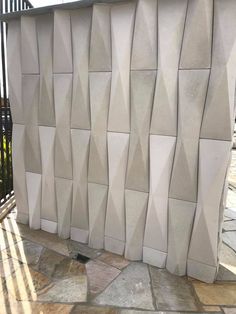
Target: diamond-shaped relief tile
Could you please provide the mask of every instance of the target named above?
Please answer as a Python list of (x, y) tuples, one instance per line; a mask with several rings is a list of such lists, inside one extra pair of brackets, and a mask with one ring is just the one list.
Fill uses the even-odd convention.
[(104, 4), (98, 4), (93, 6), (93, 10), (92, 25), (91, 32), (90, 55), (90, 71), (111, 71), (111, 39), (110, 16), (110, 5)]

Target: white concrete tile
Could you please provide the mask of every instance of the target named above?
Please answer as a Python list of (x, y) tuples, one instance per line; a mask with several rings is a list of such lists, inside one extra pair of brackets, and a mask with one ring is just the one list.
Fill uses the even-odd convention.
[(87, 130), (71, 129), (72, 150), (73, 170), (73, 189), (72, 212), (71, 227), (74, 229), (70, 237), (74, 240), (85, 243), (88, 243), (89, 227), (88, 199), (88, 159), (89, 149), (90, 135), (90, 131)]
[[(175, 137), (171, 137), (155, 135), (150, 135), (150, 188), (146, 223), (144, 239), (144, 247), (151, 248), (166, 254), (167, 252), (168, 218), (168, 196), (171, 172), (173, 161), (176, 139)], [(146, 263), (145, 255), (143, 259)], [(158, 267), (162, 267), (163, 263)]]
[(111, 72), (97, 72), (95, 73), (90, 73), (90, 96), (91, 118), (91, 140), (90, 144), (89, 165), (88, 179), (90, 183), (91, 182), (103, 184), (108, 185), (108, 172), (107, 149), (107, 135), (106, 135), (109, 104), (110, 96), (111, 76)]
[(89, 48), (90, 40), (91, 24), (92, 12), (91, 8), (84, 8), (86, 9), (73, 10), (71, 13), (71, 17), (73, 57), (73, 88), (72, 99), (71, 122), (71, 127), (73, 128), (90, 129), (90, 121), (89, 98), (89, 76), (88, 72), (89, 60)]
[[(188, 259), (214, 267), (216, 267), (218, 262), (218, 243), (219, 221), (219, 216), (221, 197), (224, 186), (224, 182), (230, 155), (231, 143), (226, 141), (208, 140), (200, 139), (199, 165), (198, 186), (198, 198), (196, 212), (193, 229), (189, 250)], [(187, 272), (190, 277), (192, 272)]]
[[(124, 133), (116, 133), (108, 132), (108, 153), (109, 175), (109, 186), (107, 206), (106, 220), (105, 229), (105, 236), (109, 237), (107, 244), (105, 239), (105, 249), (119, 254), (123, 254), (124, 245), (125, 239), (125, 198), (124, 193), (127, 162), (129, 141), (129, 135)], [(118, 241), (117, 244), (117, 250), (114, 241)], [(110, 247), (109, 243), (113, 243)], [(113, 238), (114, 242), (111, 242)]]
[(53, 47), (53, 73), (71, 73), (73, 69), (72, 66), (72, 50), (71, 35), (71, 31), (70, 12), (66, 10), (54, 10), (54, 24)]
[(41, 183), (42, 175), (34, 173), (26, 172), (27, 196), (28, 194), (29, 215), (29, 225), (31, 229), (40, 229), (41, 223), (41, 219), (40, 221), (41, 215)]
[(108, 187), (104, 185), (99, 184), (89, 183), (88, 186), (89, 213), (89, 246), (96, 249), (104, 249), (104, 237), (105, 221), (106, 215), (107, 199)]
[(24, 115), (22, 99), (22, 84), (21, 53), (21, 39), (20, 20), (13, 20), (8, 23), (7, 49), (8, 71), (9, 98), (11, 105), (11, 111), (13, 123), (24, 124)]
[(236, 21), (235, 16), (236, 4), (234, 1), (224, 2), (217, 0), (214, 7), (214, 35), (212, 57), (212, 67), (208, 95), (206, 102), (206, 106), (202, 125), (201, 138), (206, 138), (231, 141), (233, 133), (235, 112), (235, 106), (234, 102), (235, 96), (235, 86), (236, 66), (236, 57), (235, 59), (236, 49), (235, 41), (236, 35)]
[(57, 222), (52, 221), (44, 219), (41, 219), (41, 228), (42, 230), (50, 233), (55, 233), (53, 234), (57, 233)]
[(90, 55), (90, 71), (111, 71), (111, 31), (110, 4), (102, 4), (94, 4), (93, 7), (92, 25), (91, 32)]
[(197, 68), (210, 68), (211, 66), (212, 33), (213, 11), (213, 0), (189, 0), (188, 6), (185, 29), (181, 54), (180, 64), (180, 68), (190, 69)]
[(209, 283), (213, 283), (216, 277), (217, 273), (217, 267), (208, 265), (197, 261), (195, 260), (188, 259), (187, 264), (187, 271), (188, 275), (201, 281), (203, 281)]
[(54, 77), (54, 96), (56, 119), (56, 125), (55, 148), (55, 176), (63, 178), (72, 179), (72, 166), (71, 143), (70, 124), (71, 106), (72, 84), (72, 74), (55, 74)]
[(170, 272), (177, 275), (182, 276), (186, 274), (187, 258), (189, 245), (191, 236), (194, 217), (196, 207), (196, 203), (193, 203), (175, 199), (169, 199), (168, 218), (168, 251), (166, 267)]
[(39, 135), (39, 127), (34, 125), (26, 125), (25, 128), (25, 167), (26, 171), (37, 173), (42, 173), (41, 158), (41, 153)]
[(15, 124), (13, 125), (12, 142), (12, 154), (13, 174), (14, 172), (13, 179), (13, 184), (14, 192), (16, 200), (17, 212), (17, 221), (28, 224), (29, 214), (29, 210), (27, 196), (26, 176), (25, 171), (25, 160), (24, 156), (25, 148), (25, 125)]
[(157, 67), (157, 13), (157, 0), (148, 0), (150, 1), (143, 0), (139, 0), (137, 5), (135, 22), (135, 26), (133, 38), (132, 54), (131, 65), (132, 70), (149, 69), (156, 69)]
[(56, 124), (57, 127), (66, 128), (70, 128), (71, 105), (72, 99), (72, 74), (55, 74), (54, 77), (54, 102), (55, 106)]
[(32, 125), (37, 126), (38, 124), (39, 99), (39, 75), (23, 75), (22, 78), (22, 98), (24, 109), (24, 120), (26, 125)]
[(177, 89), (178, 67), (185, 20), (187, 5), (187, 0), (180, 1), (176, 0), (172, 1), (159, 0), (158, 3), (158, 73), (156, 85), (156, 89), (153, 108), (151, 126), (151, 133), (154, 134), (175, 136), (177, 131)]
[(57, 127), (56, 129), (55, 144), (55, 176), (58, 177), (63, 178), (72, 179), (72, 156), (71, 137), (71, 133), (69, 128), (63, 128)]
[(175, 156), (169, 195), (169, 197), (192, 202), (196, 202), (197, 198), (197, 184), (198, 162), (198, 155), (199, 137), (207, 90), (209, 75), (210, 70), (179, 70), (179, 94), (178, 117), (178, 135)]
[(53, 67), (53, 14), (46, 14), (37, 17), (37, 27), (38, 45), (39, 55), (40, 77), (40, 83), (39, 106), (39, 124), (47, 126), (55, 126), (55, 113), (53, 95), (53, 79), (52, 75)]
[(215, 66), (217, 67), (212, 67), (211, 72), (206, 102), (204, 114), (202, 124), (200, 137), (205, 138), (231, 141), (232, 139), (234, 127), (234, 89), (235, 87), (234, 80), (231, 79), (232, 75), (232, 71), (223, 66)]
[(149, 192), (149, 130), (155, 83), (156, 75), (156, 71), (131, 71), (131, 128), (129, 152), (126, 182), (126, 188), (145, 192)]
[(39, 72), (39, 67), (38, 48), (37, 41), (36, 22), (36, 18), (33, 16), (23, 16), (25, 15), (21, 16), (21, 49), (22, 69), (22, 73), (27, 74), (38, 74)]
[(80, 229), (75, 227), (71, 227), (70, 230), (70, 236), (71, 240), (72, 240), (83, 243), (88, 243), (89, 232), (88, 230)]
[(111, 24), (112, 58), (112, 75), (111, 94), (109, 114), (108, 125), (108, 130), (116, 132), (130, 132), (130, 87), (129, 89), (130, 81), (130, 70), (131, 48), (134, 22), (135, 8), (134, 3), (125, 3), (123, 4), (115, 4), (111, 10)]
[[(50, 127), (40, 126), (39, 129), (40, 145), (41, 149), (42, 163), (42, 192), (41, 215), (41, 220), (46, 220), (55, 222), (57, 224), (57, 218), (56, 199), (55, 194), (54, 171), (54, 154), (55, 134), (56, 130), (54, 127)], [(44, 230), (42, 226), (40, 227)]]
[(57, 209), (58, 213), (58, 234), (60, 238), (66, 239), (70, 237), (71, 212), (72, 204), (72, 184), (73, 186), (72, 180), (69, 180), (61, 178), (55, 178), (56, 192)]
[(125, 200), (126, 234), (125, 257), (130, 260), (142, 260), (143, 242), (144, 233), (146, 216), (148, 200), (148, 193), (141, 192), (129, 190), (125, 190)]
[(143, 262), (144, 262), (153, 266), (155, 266), (159, 268), (165, 268), (166, 263), (167, 253), (151, 248), (143, 246)]

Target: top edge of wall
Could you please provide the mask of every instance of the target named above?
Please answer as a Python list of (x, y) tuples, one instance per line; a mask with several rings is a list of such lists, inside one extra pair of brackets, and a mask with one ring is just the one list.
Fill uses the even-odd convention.
[[(109, 3), (124, 2), (128, 0), (79, 0), (79, 1), (60, 4), (30, 9), (12, 12), (10, 13), (0, 14), (0, 21), (4, 21), (6, 22), (12, 19), (16, 19), (21, 17), (22, 16), (28, 16), (45, 14), (55, 12), (53, 11), (57, 9), (70, 10), (86, 7), (92, 6), (94, 4), (103, 4), (101, 3), (107, 4)], [(130, 0), (131, 3), (135, 0)]]

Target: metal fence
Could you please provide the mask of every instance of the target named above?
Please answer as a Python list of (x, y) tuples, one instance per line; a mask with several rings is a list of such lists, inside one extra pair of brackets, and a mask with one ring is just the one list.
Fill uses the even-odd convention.
[[(1, 56), (0, 79), (0, 115), (1, 113), (0, 122), (0, 205), (6, 201), (13, 193), (13, 184), (12, 161), (12, 122), (11, 118), (10, 105), (8, 97), (7, 70), (6, 42), (7, 32), (7, 24), (1, 21), (0, 26), (0, 42), (1, 40), (0, 48)], [(11, 12), (28, 9), (33, 7), (28, 0), (0, 0), (0, 10), (1, 14)]]

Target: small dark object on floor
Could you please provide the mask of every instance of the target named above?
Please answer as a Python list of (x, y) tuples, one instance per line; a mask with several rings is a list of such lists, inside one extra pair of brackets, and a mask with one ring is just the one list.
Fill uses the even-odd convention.
[(75, 259), (83, 264), (85, 264), (91, 259), (89, 258), (88, 257), (83, 255), (79, 253), (75, 256), (74, 260)]

